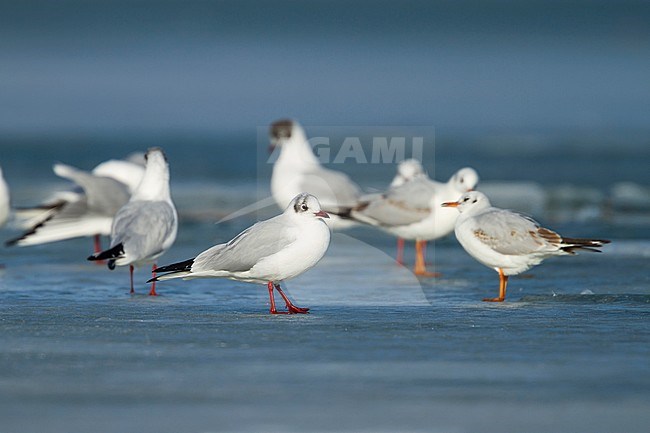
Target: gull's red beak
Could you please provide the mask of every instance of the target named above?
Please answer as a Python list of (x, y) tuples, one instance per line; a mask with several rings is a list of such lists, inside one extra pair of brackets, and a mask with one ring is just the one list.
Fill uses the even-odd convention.
[(456, 207), (460, 204), (457, 202), (445, 202), (440, 205), (443, 207)]
[(318, 211), (320, 212), (315, 212), (314, 215), (318, 217), (325, 218), (329, 218), (329, 214), (322, 210)]

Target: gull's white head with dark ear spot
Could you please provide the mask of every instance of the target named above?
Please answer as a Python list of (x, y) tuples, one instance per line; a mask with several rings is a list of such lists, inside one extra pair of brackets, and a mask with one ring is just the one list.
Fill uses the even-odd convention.
[(446, 207), (456, 207), (460, 213), (470, 210), (477, 210), (486, 208), (491, 206), (488, 198), (482, 193), (478, 191), (470, 191), (465, 193), (455, 202), (450, 202), (442, 203), (441, 206)]
[(310, 194), (305, 193), (301, 193), (293, 199), (287, 210), (287, 211), (292, 213), (299, 217), (312, 218), (329, 218), (329, 215), (321, 209), (320, 203), (316, 197)]

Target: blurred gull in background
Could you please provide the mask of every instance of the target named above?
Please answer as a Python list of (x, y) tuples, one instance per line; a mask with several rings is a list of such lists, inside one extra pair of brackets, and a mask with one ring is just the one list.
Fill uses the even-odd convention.
[(110, 235), (111, 226), (114, 215), (129, 199), (144, 174), (144, 166), (139, 162), (142, 154), (132, 154), (128, 160), (110, 160), (96, 166), (91, 173), (60, 163), (54, 165), (53, 170), (58, 176), (72, 181), (75, 185), (73, 189), (57, 192), (36, 207), (19, 209), (16, 213), (21, 225), (26, 231), (20, 236), (5, 243), (8, 245), (29, 246), (94, 235), (96, 253), (100, 250), (100, 235)]
[(425, 174), (420, 175), (414, 179), (399, 186), (390, 189), (385, 193), (367, 202), (362, 203), (353, 209), (351, 215), (357, 220), (377, 227), (387, 232), (404, 239), (415, 240), (416, 254), (414, 273), (420, 276), (437, 276), (437, 274), (426, 271), (425, 255), (426, 241), (437, 239), (452, 233), (458, 214), (439, 207), (442, 202), (456, 199), (464, 192), (473, 190), (477, 184), (479, 179), (477, 172), (471, 168), (467, 167), (459, 170), (445, 183), (433, 181)]

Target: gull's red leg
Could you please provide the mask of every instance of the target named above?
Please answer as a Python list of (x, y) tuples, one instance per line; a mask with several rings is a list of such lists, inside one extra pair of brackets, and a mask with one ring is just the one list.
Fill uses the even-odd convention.
[(97, 235), (94, 235), (94, 252), (97, 253), (101, 252), (101, 238), (99, 234), (95, 234)]
[(130, 293), (132, 294), (136, 293), (134, 291), (133, 279), (133, 275), (134, 269), (133, 265), (129, 265), (130, 277)]
[(289, 314), (307, 314), (309, 310), (309, 308), (303, 308), (295, 306), (284, 293), (281, 288), (279, 284), (278, 283), (275, 287), (275, 288), (279, 293), (285, 302)]
[(286, 312), (278, 312), (276, 309), (275, 301), (274, 296), (274, 286), (272, 281), (269, 281), (267, 285), (269, 293), (270, 303), (270, 314), (289, 314)]
[[(156, 290), (155, 289), (156, 285), (156, 281), (153, 281), (151, 287), (149, 294), (151, 296), (157, 296)], [(152, 278), (156, 278), (156, 276), (157, 276), (155, 271), (156, 267), (156, 266), (155, 262), (152, 267)]]
[(397, 241), (397, 254), (396, 261), (398, 265), (403, 265), (404, 263), (403, 259), (404, 247), (404, 239), (402, 238), (398, 238)]
[[(94, 253), (98, 253), (102, 251), (101, 244), (101, 237), (99, 234), (95, 234), (97, 235), (94, 235)], [(94, 262), (96, 263), (95, 264), (99, 265), (103, 265), (107, 262), (104, 260), (98, 260)]]

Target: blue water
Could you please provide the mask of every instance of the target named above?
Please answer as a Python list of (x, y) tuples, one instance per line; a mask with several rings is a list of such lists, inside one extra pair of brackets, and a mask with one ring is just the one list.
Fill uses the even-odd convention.
[[(33, 247), (0, 249), (0, 297), (0, 429), (4, 432), (150, 431), (155, 432), (267, 431), (420, 432), (645, 432), (650, 424), (650, 249), (648, 147), (632, 133), (614, 148), (608, 138), (535, 132), (537, 146), (523, 146), (520, 134), (436, 134), (436, 147), (424, 150), (425, 166), (443, 179), (461, 165), (476, 166), (483, 181), (479, 186), (504, 206), (525, 210), (550, 227), (571, 236), (592, 236), (613, 239), (602, 253), (556, 258), (510, 281), (507, 302), (497, 305), (480, 302), (483, 297), (497, 295), (497, 274), (469, 258), (451, 236), (429, 246), (428, 261), (443, 275), (436, 279), (419, 279), (393, 262), (395, 239), (366, 227), (335, 234), (325, 259), (314, 269), (285, 285), (295, 304), (312, 308), (307, 316), (269, 316), (266, 287), (221, 280), (170, 281), (158, 284), (159, 297), (147, 297), (146, 269), (136, 271), (136, 296), (128, 295), (128, 273), (123, 267), (112, 271), (85, 261), (93, 246), (89, 238)], [(166, 149), (172, 170), (172, 192), (181, 217), (178, 240), (160, 264), (186, 259), (215, 243), (227, 240), (259, 218), (278, 212), (273, 206), (217, 225), (213, 222), (267, 195), (270, 166), (264, 144), (253, 130), (244, 134), (111, 137), (46, 136), (1, 139), (2, 164), (15, 206), (33, 204), (67, 184), (52, 174), (50, 165), (57, 160), (88, 169), (109, 157), (119, 157), (154, 144)], [(356, 164), (338, 164), (368, 190), (385, 186), (393, 175), (393, 164)], [(624, 183), (634, 185), (631, 199), (619, 187)], [(18, 231), (10, 225), (0, 232), (7, 239)], [(407, 248), (407, 262), (413, 262), (413, 251)]]

